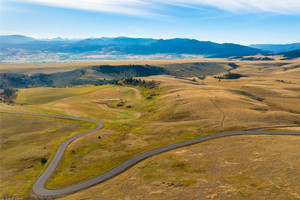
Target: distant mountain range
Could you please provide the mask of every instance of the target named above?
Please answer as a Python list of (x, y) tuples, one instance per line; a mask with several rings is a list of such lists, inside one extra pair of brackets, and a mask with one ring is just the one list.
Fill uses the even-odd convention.
[(281, 53), (290, 51), (299, 50), (300, 50), (300, 43), (293, 43), (291, 44), (255, 44), (249, 45), (249, 47), (256, 48), (261, 50), (270, 52), (275, 53)]
[[(225, 43), (221, 44), (208, 41), (200, 41), (193, 39), (186, 39), (182, 38), (168, 39), (135, 38), (122, 37), (112, 38), (103, 37), (101, 38), (75, 39), (65, 39), (61, 38), (49, 39), (37, 39), (20, 35), (8, 35), (6, 36), (0, 36), (1, 52), (1, 56), (0, 60), (3, 61), (9, 57), (11, 61), (16, 60), (20, 60), (25, 57), (28, 58), (28, 56), (35, 57), (51, 56), (51, 58), (56, 58), (60, 60), (69, 59), (73, 59), (78, 60), (82, 57), (100, 56), (107, 55), (114, 56), (118, 55), (125, 56), (147, 55), (145, 56), (161, 54), (176, 55), (172, 57), (178, 58), (182, 55), (201, 55), (202, 57), (215, 58), (225, 58), (235, 56), (245, 56), (277, 51), (269, 51), (272, 45), (268, 48), (264, 46), (254, 45), (246, 46), (230, 43)], [(293, 50), (298, 46), (293, 44), (295, 46), (288, 48)], [(117, 57), (112, 59), (119, 59)]]
[(7, 36), (0, 36), (1, 48), (13, 48), (25, 50), (32, 50), (47, 51), (59, 53), (79, 53), (95, 51), (106, 54), (124, 54), (145, 55), (161, 53), (182, 54), (188, 54), (203, 55), (207, 57), (228, 57), (238, 55), (248, 55), (260, 53), (263, 51), (254, 48), (230, 43), (220, 44), (207, 41), (205, 42), (192, 39), (181, 39), (181, 38), (162, 40), (164, 39), (155, 39), (133, 38), (124, 37), (112, 38), (93, 38), (78, 40), (61, 39), (61, 38), (49, 40), (37, 39), (19, 35), (11, 35)]

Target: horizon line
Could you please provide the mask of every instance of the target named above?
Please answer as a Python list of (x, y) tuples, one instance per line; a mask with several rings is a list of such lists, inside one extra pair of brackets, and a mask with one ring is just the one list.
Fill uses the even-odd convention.
[(59, 36), (55, 37), (41, 37), (31, 36), (19, 34), (0, 34), (0, 36), (22, 36), (32, 38), (38, 40), (52, 40), (56, 39), (75, 40), (95, 39), (108, 38), (112, 38), (110, 39), (117, 38), (122, 38), (141, 39), (145, 39), (164, 40), (181, 39), (196, 40), (202, 42), (209, 42), (223, 44), (236, 44), (245, 46), (256, 45), (280, 45), (295, 44), (300, 43), (300, 40), (299, 42), (285, 43), (251, 43), (245, 44), (230, 42), (215, 42), (211, 40), (201, 40), (193, 38), (181, 37), (160, 38), (152, 37), (140, 37), (120, 36), (112, 36), (86, 37), (62, 37)]

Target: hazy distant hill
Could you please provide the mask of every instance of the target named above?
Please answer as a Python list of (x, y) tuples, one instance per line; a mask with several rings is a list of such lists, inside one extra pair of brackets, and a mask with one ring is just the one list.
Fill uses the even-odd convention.
[(285, 58), (280, 59), (283, 60), (289, 60), (293, 59), (300, 58), (300, 48), (299, 50), (295, 50), (281, 53), (275, 54), (277, 55), (281, 55)]
[(121, 49), (115, 48), (115, 50), (131, 54), (146, 54), (165, 53), (184, 54), (205, 55), (205, 57), (229, 57), (235, 55), (250, 55), (255, 54), (263, 52), (262, 51), (244, 46), (235, 44), (227, 44), (229, 43), (221, 44), (215, 43), (207, 41), (201, 41), (190, 39), (175, 39), (163, 40), (161, 39), (148, 45), (132, 46), (121, 47)]
[(0, 38), (0, 43), (1, 47), (3, 45), (13, 45), (25, 43), (30, 42), (35, 40), (35, 39), (30, 37), (19, 35), (1, 35)]
[(80, 41), (73, 45), (80, 45), (107, 46), (124, 46), (143, 45), (148, 45), (155, 42), (156, 40), (157, 39), (145, 38), (137, 38), (121, 37), (113, 38), (104, 37), (100, 38), (94, 38), (84, 39)]
[[(31, 38), (24, 36), (14, 35), (16, 36), (0, 36), (1, 40), (1, 47), (2, 51), (10, 51), (14, 49), (13, 55), (18, 55), (17, 54), (17, 50), (28, 51), (35, 52), (33, 51), (44, 52), (59, 53), (80, 54), (90, 52), (94, 52), (99, 55), (143, 55), (166, 54), (173, 54), (178, 55), (182, 54), (201, 55), (205, 57), (226, 57), (235, 56), (252, 55), (264, 52), (260, 50), (250, 47), (228, 43), (220, 44), (207, 41), (200, 41), (192, 39), (184, 39), (180, 38), (163, 40), (164, 39), (138, 38), (119, 37), (115, 38), (92, 38), (80, 40), (71, 40), (58, 38), (54, 39), (43, 39), (45, 40)], [(4, 55), (12, 55), (7, 53)]]
[(300, 50), (300, 43), (294, 43), (290, 44), (253, 44), (248, 46), (254, 48), (256, 48), (265, 51), (267, 51), (275, 53), (280, 53), (289, 51), (298, 50), (296, 49)]

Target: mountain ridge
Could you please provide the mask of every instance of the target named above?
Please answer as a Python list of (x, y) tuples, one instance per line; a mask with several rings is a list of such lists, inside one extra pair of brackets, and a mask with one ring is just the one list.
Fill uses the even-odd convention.
[(59, 38), (49, 39), (36, 39), (19, 35), (13, 35), (9, 36), (0, 36), (1, 42), (1, 50), (8, 53), (5, 55), (9, 55), (10, 49), (14, 49), (14, 55), (20, 51), (32, 51), (57, 53), (78, 54), (93, 52), (98, 55), (144, 55), (167, 54), (182, 55), (180, 54), (197, 55), (202, 55), (203, 57), (224, 58), (234, 56), (238, 56), (251, 55), (260, 53), (264, 53), (264, 51), (250, 47), (231, 43), (224, 43), (222, 44), (209, 41), (201, 41), (194, 39), (183, 38), (163, 39), (141, 38), (119, 37), (114, 37), (110, 38), (106, 37), (81, 39), (76, 40)]
[(268, 51), (274, 53), (281, 53), (296, 50), (300, 50), (300, 41), (299, 43), (283, 44), (253, 44), (249, 45), (249, 47), (256, 48), (264, 51)]
[(114, 37), (89, 38), (81, 39), (56, 38), (50, 39), (37, 39), (21, 35), (0, 35), (0, 44), (1, 49), (0, 62), (12, 62), (24, 59), (30, 62), (44, 62), (50, 59), (54, 61), (81, 60), (90, 60), (92, 57), (97, 59), (102, 56), (100, 59), (108, 59), (117, 60), (136, 56), (141, 58), (145, 56), (149, 58), (159, 55), (163, 55), (162, 57), (174, 59), (187, 57), (191, 55), (199, 56), (209, 58), (225, 58), (246, 56), (250, 56), (259, 54), (276, 53), (280, 53), (300, 49), (300, 43), (287, 44), (285, 45), (260, 44), (246, 46), (232, 43), (217, 43), (210, 41), (202, 41), (194, 39), (184, 38), (158, 39), (148, 38)]

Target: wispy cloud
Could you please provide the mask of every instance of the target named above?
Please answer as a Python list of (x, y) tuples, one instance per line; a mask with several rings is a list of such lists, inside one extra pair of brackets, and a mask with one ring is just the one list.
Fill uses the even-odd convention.
[[(204, 6), (209, 6), (224, 10), (231, 12), (241, 13), (262, 12), (268, 12), (280, 14), (295, 15), (300, 15), (300, 0), (163, 0), (165, 1), (157, 0), (22, 0), (23, 2), (27, 2), (46, 5), (50, 6), (94, 11), (114, 13), (147, 17), (155, 17), (166, 16), (169, 14), (164, 12), (163, 8), (169, 5), (194, 9), (200, 9)], [(21, 1), (21, 0), (14, 0), (17, 1)]]
[(166, 3), (173, 4), (185, 5), (194, 6), (194, 8), (200, 7), (200, 9), (202, 5), (205, 5), (215, 7), (224, 10), (234, 12), (271, 12), (281, 14), (295, 14), (299, 15), (300, 13), (300, 1), (298, 0), (165, 0)]
[(101, 12), (116, 13), (130, 15), (140, 16), (155, 17), (160, 15), (155, 12), (151, 11), (151, 9), (155, 5), (150, 2), (143, 0), (16, 0), (14, 1), (26, 2), (51, 6), (56, 7), (76, 9), (83, 10), (97, 11)]

